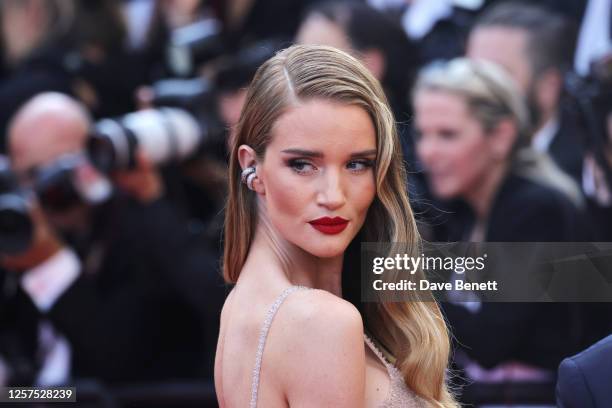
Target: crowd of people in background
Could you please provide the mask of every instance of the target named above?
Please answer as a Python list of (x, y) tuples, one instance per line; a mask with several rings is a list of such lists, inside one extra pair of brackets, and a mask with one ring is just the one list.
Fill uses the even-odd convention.
[[(221, 306), (227, 291), (218, 268), (223, 245), (221, 233), (227, 180), (227, 143), (238, 121), (249, 82), (259, 66), (274, 53), (294, 43), (330, 45), (355, 55), (382, 84), (396, 119), (408, 175), (407, 183), (422, 236), (431, 241), (514, 242), (612, 241), (612, 2), (608, 0), (519, 1), (383, 0), (352, 1), (278, 0), (1, 0), (0, 9), (0, 385), (60, 385), (85, 377), (116, 384), (183, 379), (211, 379)], [(604, 303), (522, 304), (442, 305), (457, 343), (454, 364), (470, 382), (553, 381), (560, 362), (612, 332), (612, 307)]]

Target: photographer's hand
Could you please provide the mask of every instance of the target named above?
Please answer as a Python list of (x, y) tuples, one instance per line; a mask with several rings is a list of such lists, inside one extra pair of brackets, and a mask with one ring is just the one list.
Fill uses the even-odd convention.
[(162, 196), (164, 191), (163, 182), (157, 168), (151, 162), (147, 156), (142, 151), (138, 151), (136, 155), (137, 164), (135, 169), (123, 171), (117, 171), (112, 174), (113, 181), (123, 190), (144, 204), (150, 203), (158, 199)]
[(24, 252), (17, 255), (0, 255), (0, 265), (10, 271), (22, 272), (35, 267), (49, 259), (63, 248), (64, 244), (49, 224), (46, 219), (41, 208), (38, 204), (35, 204), (30, 212), (34, 230), (31, 246)]

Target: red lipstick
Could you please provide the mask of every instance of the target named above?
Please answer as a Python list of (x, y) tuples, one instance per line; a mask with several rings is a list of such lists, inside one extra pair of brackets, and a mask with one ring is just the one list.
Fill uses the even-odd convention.
[(328, 217), (323, 217), (309, 222), (309, 224), (319, 231), (325, 234), (332, 235), (337, 234), (343, 231), (347, 226), (349, 221), (340, 217), (336, 217), (332, 218)]

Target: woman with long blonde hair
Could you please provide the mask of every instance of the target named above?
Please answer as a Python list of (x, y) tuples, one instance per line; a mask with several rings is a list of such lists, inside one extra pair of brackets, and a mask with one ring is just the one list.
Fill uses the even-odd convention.
[(342, 273), (353, 275), (347, 278), (359, 281), (358, 270), (346, 270), (345, 253), (349, 245), (364, 241), (405, 243), (413, 254), (419, 249), (419, 237), (407, 196), (400, 148), (392, 116), (381, 86), (356, 59), (334, 48), (319, 46), (294, 46), (278, 53), (259, 69), (249, 89), (241, 117), (231, 143), (229, 194), (226, 210), (223, 269), (226, 281), (235, 285), (223, 307), (215, 367), (216, 390), (221, 407), (382, 407), (457, 406), (446, 385), (450, 335), (436, 302), (371, 303), (359, 308), (342, 298)]

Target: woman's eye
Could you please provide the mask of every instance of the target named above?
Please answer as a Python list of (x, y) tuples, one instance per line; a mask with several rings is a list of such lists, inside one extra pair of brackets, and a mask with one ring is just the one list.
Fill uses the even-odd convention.
[(307, 161), (301, 160), (290, 160), (289, 165), (296, 173), (301, 174), (308, 174), (316, 170), (316, 167), (311, 163)]
[(348, 163), (347, 166), (348, 169), (354, 172), (360, 172), (372, 167), (373, 167), (373, 161), (371, 160), (355, 160)]
[(441, 138), (447, 140), (452, 140), (456, 138), (458, 133), (452, 130), (444, 130), (439, 133)]

